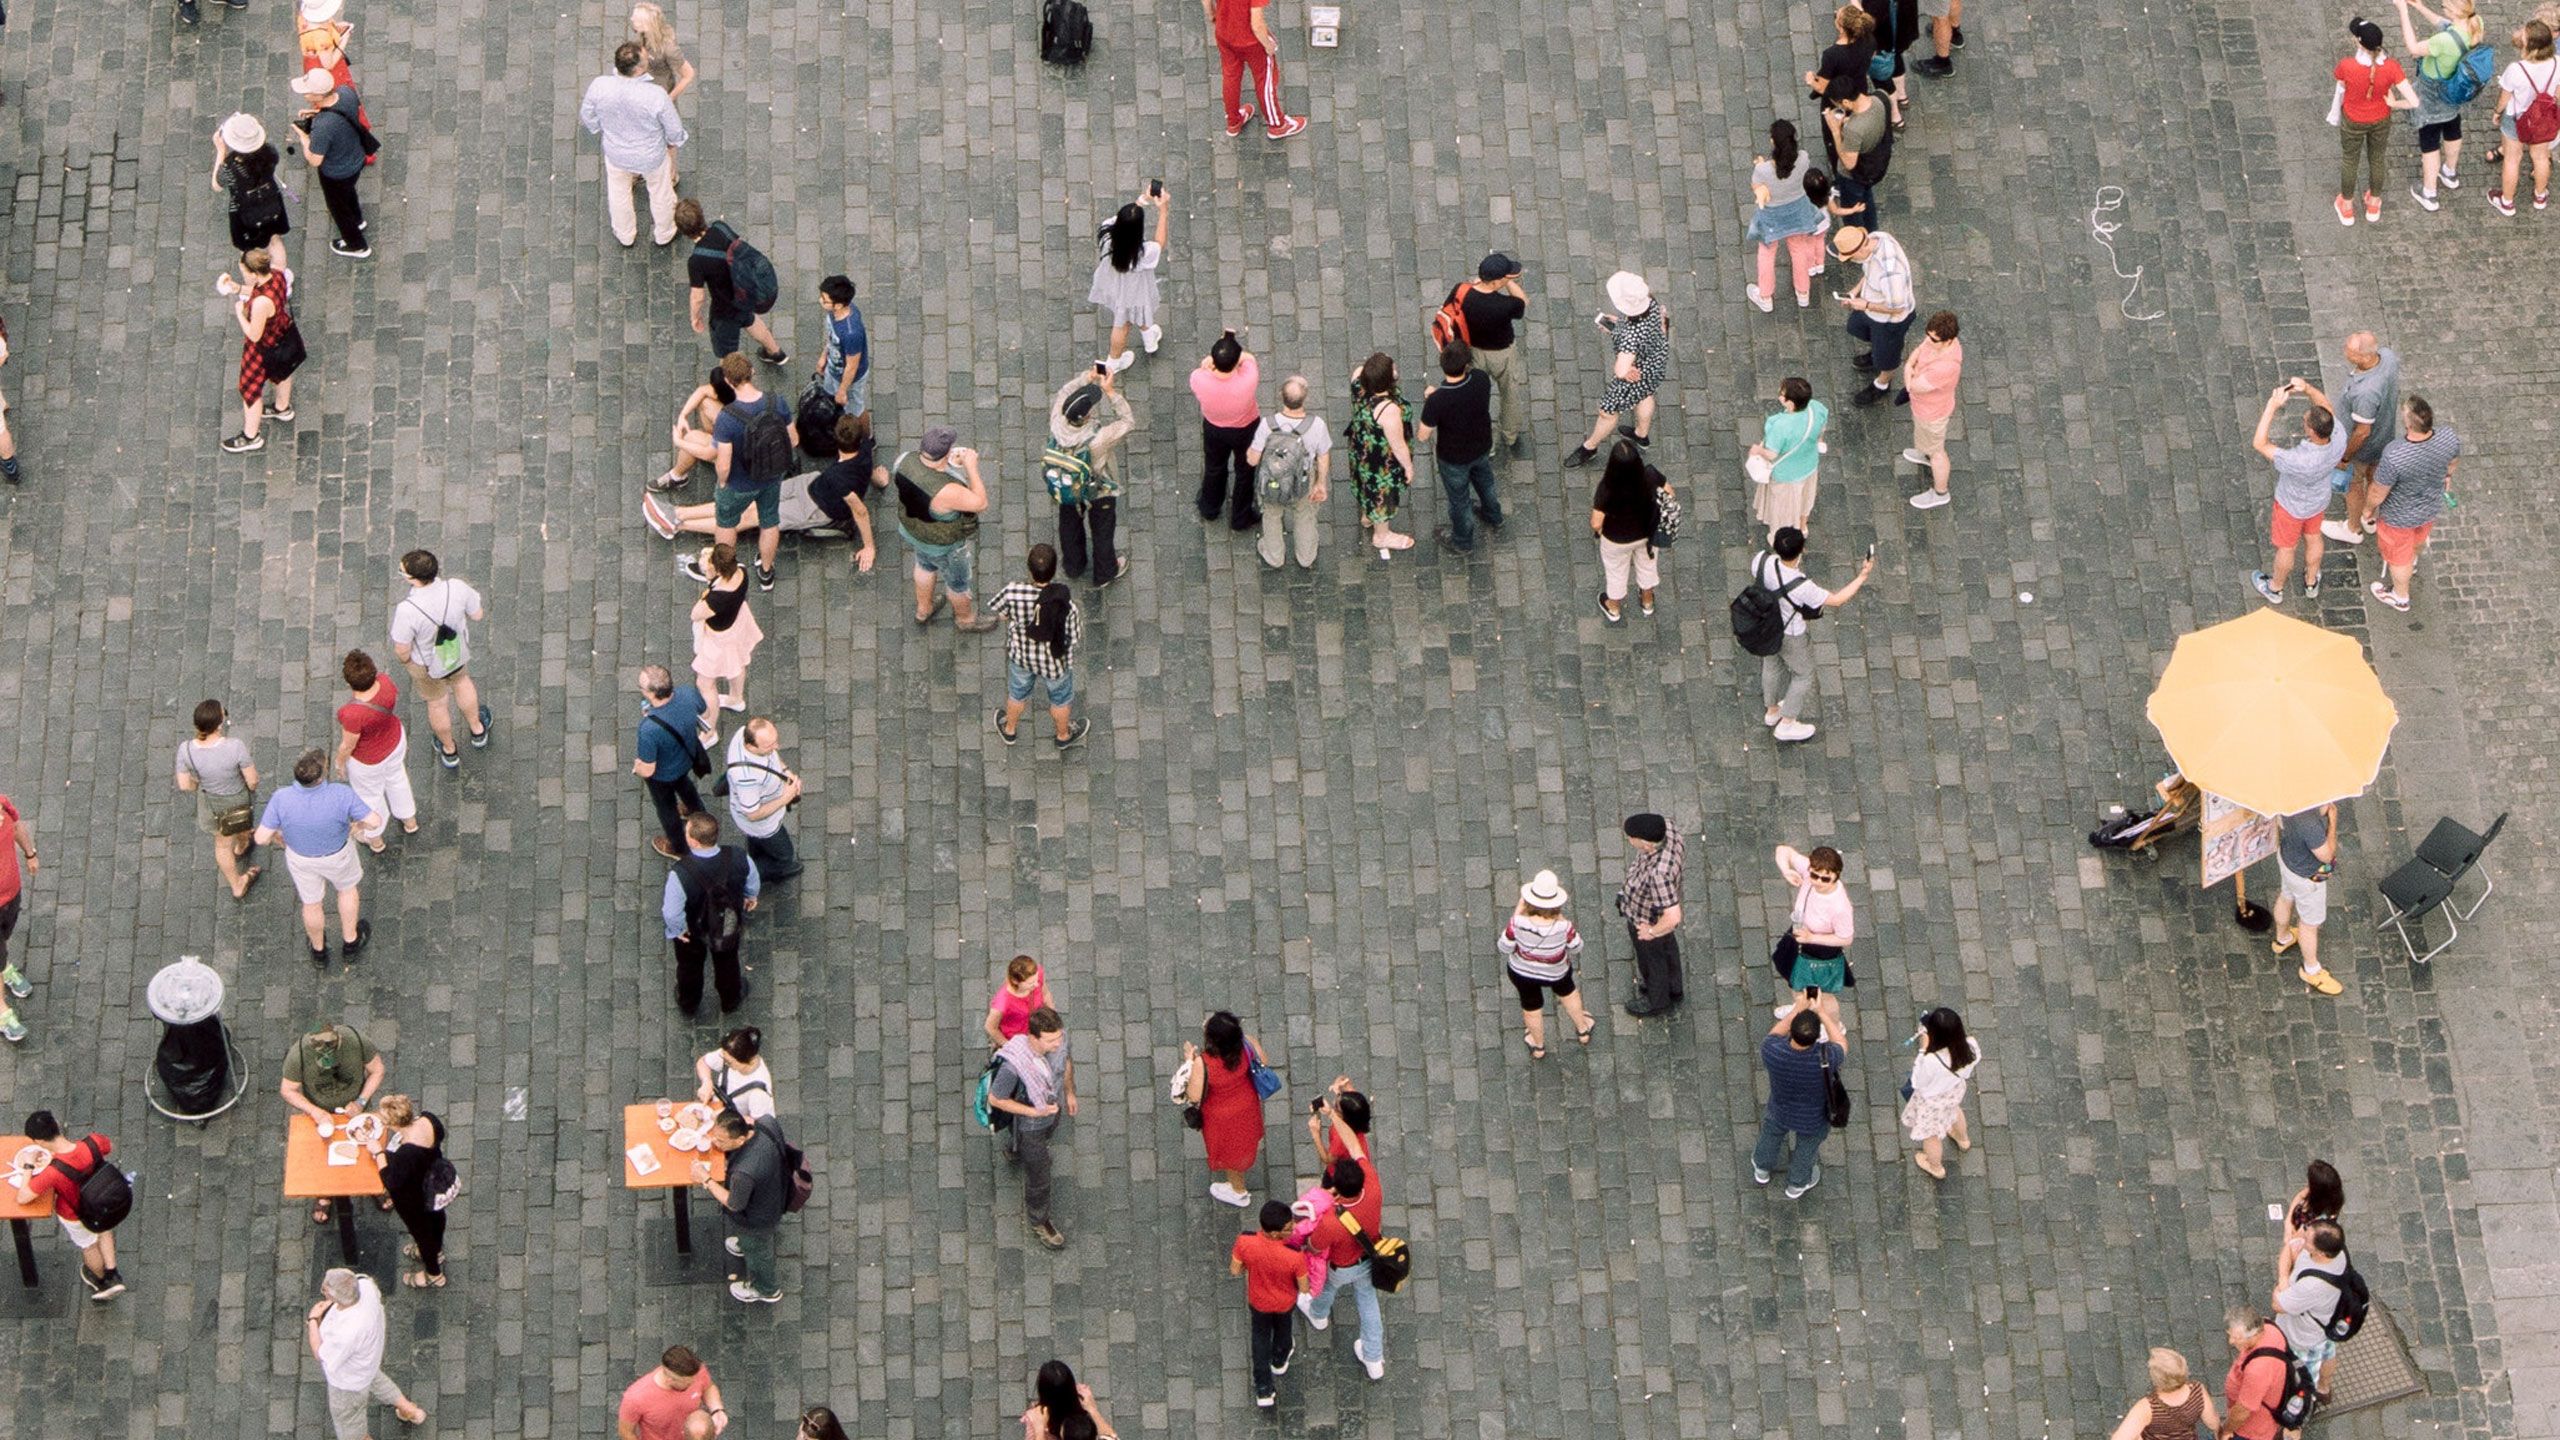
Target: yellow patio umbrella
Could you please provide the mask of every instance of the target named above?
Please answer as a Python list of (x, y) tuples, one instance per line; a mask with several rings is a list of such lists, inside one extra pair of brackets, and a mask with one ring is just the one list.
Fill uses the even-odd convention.
[(2146, 708), (2179, 771), (2201, 788), (2261, 815), (2289, 815), (2359, 794), (2373, 782), (2399, 716), (2354, 638), (2318, 628), (2268, 608), (2182, 636)]

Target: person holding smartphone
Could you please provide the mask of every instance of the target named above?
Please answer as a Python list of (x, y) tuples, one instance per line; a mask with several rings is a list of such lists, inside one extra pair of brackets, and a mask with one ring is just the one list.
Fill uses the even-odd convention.
[(1855, 579), (1834, 591), (1817, 584), (1798, 566), (1807, 544), (1803, 530), (1785, 526), (1773, 535), (1770, 547), (1753, 561), (1753, 576), (1763, 588), (1779, 593), (1783, 604), (1784, 626), (1780, 650), (1762, 658), (1764, 721), (1781, 744), (1811, 740), (1818, 728), (1798, 718), (1813, 682), (1807, 621), (1854, 600), (1872, 573), (1877, 553), (1872, 543)]

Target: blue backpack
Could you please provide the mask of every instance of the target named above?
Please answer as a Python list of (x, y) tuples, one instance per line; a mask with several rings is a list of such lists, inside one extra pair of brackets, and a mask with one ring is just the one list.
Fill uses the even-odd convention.
[(2445, 104), (2457, 107), (2466, 105), (2490, 84), (2495, 72), (2495, 50), (2491, 45), (2484, 43), (2466, 49), (2451, 72), (2436, 83)]

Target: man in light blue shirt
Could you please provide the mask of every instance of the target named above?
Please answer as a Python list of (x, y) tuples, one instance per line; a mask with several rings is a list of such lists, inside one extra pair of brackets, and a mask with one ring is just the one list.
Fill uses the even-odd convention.
[(645, 55), (639, 44), (628, 41), (615, 50), (615, 73), (597, 77), (584, 92), (579, 119), (589, 133), (600, 136), (605, 164), (609, 221), (617, 242), (627, 248), (637, 243), (637, 222), (630, 189), (634, 177), (645, 181), (649, 195), (653, 243), (664, 247), (675, 237), (673, 151), (689, 139), (667, 92), (644, 75)]
[(739, 1008), (747, 994), (740, 959), (746, 913), (755, 910), (762, 880), (754, 861), (742, 849), (720, 845), (720, 823), (708, 813), (695, 812), (684, 821), (688, 852), (672, 868), (662, 893), (661, 914), (665, 935), (673, 946), (677, 962), (677, 1002), (686, 1015), (692, 1015), (700, 1001), (704, 959), (711, 960), (723, 1015)]
[(386, 822), (343, 783), (324, 781), (329, 754), (317, 748), (304, 751), (293, 767), (295, 785), (271, 795), (253, 837), (258, 845), (282, 843), (314, 963), (325, 968), (328, 957), (323, 899), (333, 887), (343, 935), (342, 958), (351, 964), (370, 936), (370, 923), (360, 918), (361, 865), (352, 838), (350, 826), (378, 829)]

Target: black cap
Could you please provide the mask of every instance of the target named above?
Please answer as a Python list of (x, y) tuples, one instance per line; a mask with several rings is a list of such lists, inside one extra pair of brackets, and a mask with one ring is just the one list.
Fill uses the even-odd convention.
[(1523, 272), (1520, 262), (1501, 252), (1493, 252), (1485, 257), (1479, 266), (1479, 279), (1486, 281), (1494, 281), (1518, 275)]
[(1629, 838), (1653, 844), (1663, 843), (1668, 836), (1668, 826), (1664, 817), (1656, 813), (1647, 812), (1629, 816), (1624, 825), (1624, 834)]
[(1062, 407), (1062, 417), (1071, 425), (1082, 425), (1098, 403), (1102, 393), (1099, 385), (1088, 382), (1069, 394)]

